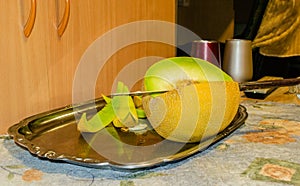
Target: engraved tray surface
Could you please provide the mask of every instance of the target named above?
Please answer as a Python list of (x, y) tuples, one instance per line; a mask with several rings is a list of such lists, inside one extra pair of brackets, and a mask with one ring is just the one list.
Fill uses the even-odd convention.
[[(15, 143), (23, 147), (38, 157), (56, 161), (62, 161), (83, 166), (99, 168), (133, 169), (149, 168), (183, 159), (207, 148), (230, 134), (243, 125), (248, 115), (244, 106), (240, 105), (235, 118), (229, 126), (213, 138), (204, 140), (199, 143), (179, 143), (163, 139), (149, 125), (144, 133), (126, 132), (114, 128), (112, 132), (107, 132), (107, 130), (102, 130), (93, 134), (81, 134), (77, 129), (76, 118), (86, 111), (89, 114), (101, 109), (105, 104), (104, 100), (100, 98), (94, 101), (74, 106), (69, 106), (46, 112), (32, 116), (23, 120), (9, 128), (8, 132), (14, 139)], [(112, 133), (118, 134), (118, 140), (112, 137)]]

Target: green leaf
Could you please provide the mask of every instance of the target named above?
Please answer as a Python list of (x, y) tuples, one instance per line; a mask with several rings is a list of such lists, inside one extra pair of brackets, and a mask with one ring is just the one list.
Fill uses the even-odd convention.
[(86, 113), (83, 114), (77, 126), (77, 129), (82, 132), (96, 132), (102, 129), (108, 125), (114, 120), (116, 116), (113, 110), (112, 105), (111, 103), (107, 103), (101, 110), (88, 121), (86, 115)]
[(147, 117), (146, 116), (146, 115), (144, 110), (140, 108), (137, 108), (136, 110), (138, 118), (142, 119)]
[[(135, 106), (135, 105), (131, 96), (114, 96), (111, 102), (114, 112), (118, 120), (123, 124), (128, 127), (132, 127), (136, 125), (138, 123), (138, 119), (137, 112)], [(123, 84), (122, 82), (118, 82), (117, 91), (117, 93), (125, 93), (129, 92), (129, 91), (128, 87)]]
[[(117, 124), (119, 126), (124, 126), (131, 127), (135, 126), (138, 122), (138, 117), (134, 102), (131, 96), (116, 96), (112, 98), (112, 99), (106, 96), (102, 95), (103, 99), (105, 100), (106, 104), (98, 113), (88, 120), (85, 112), (82, 116), (77, 126), (77, 129), (82, 132), (88, 132), (92, 133), (97, 132), (104, 128), (112, 122), (115, 121), (114, 124)], [(118, 82), (117, 93), (125, 93), (129, 92), (128, 87), (123, 84), (122, 82)], [(117, 123), (116, 119), (119, 120)]]

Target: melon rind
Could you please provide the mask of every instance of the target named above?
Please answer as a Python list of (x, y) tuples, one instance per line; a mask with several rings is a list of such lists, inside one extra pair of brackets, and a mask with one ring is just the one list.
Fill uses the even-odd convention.
[[(238, 83), (234, 82), (231, 77), (215, 66), (205, 61), (198, 59), (186, 57), (165, 59), (156, 63), (148, 69), (145, 76), (144, 83), (146, 90), (163, 90), (168, 89), (171, 91), (154, 96), (145, 96), (143, 99), (143, 107), (150, 123), (156, 132), (163, 137), (169, 140), (180, 142), (199, 142), (215, 135), (226, 128), (230, 124), (237, 112), (240, 101), (240, 93)], [(186, 81), (191, 83), (178, 87), (179, 81)]]

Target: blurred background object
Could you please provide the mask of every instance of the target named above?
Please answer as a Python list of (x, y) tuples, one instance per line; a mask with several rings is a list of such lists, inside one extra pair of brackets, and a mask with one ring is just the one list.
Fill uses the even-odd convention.
[[(246, 1), (234, 0), (214, 0), (210, 1), (200, 0), (190, 0), (188, 6), (179, 6), (177, 12), (177, 23), (191, 30), (197, 34), (203, 39), (212, 39), (221, 42), (221, 59), (224, 51), (224, 40), (232, 38), (253, 40), (253, 80), (257, 80), (265, 76), (275, 76), (287, 78), (294, 78), (300, 75), (300, 29), (299, 24), (300, 20), (299, 13), (300, 1), (296, 0), (288, 0), (284, 1), (278, 0), (250, 0)], [(177, 49), (177, 56), (190, 55)], [(186, 43), (185, 49), (191, 47), (191, 43)]]

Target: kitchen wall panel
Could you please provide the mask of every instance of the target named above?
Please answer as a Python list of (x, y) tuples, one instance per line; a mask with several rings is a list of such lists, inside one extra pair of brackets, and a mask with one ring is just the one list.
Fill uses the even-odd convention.
[[(130, 22), (142, 20), (161, 20), (171, 22), (175, 22), (175, 0), (86, 0), (70, 1), (70, 14), (69, 21), (64, 34), (60, 37), (57, 32), (57, 27), (64, 14), (66, 1), (60, 0), (51, 1), (49, 0), (37, 1), (36, 20), (31, 35), (27, 38), (24, 36), (23, 29), (30, 11), (32, 1), (8, 0), (0, 0), (0, 24), (5, 26), (0, 26), (0, 48), (1, 52), (0, 59), (0, 87), (1, 85), (0, 98), (1, 103), (0, 110), (0, 133), (6, 133), (8, 127), (27, 117), (41, 112), (71, 104), (72, 104), (72, 86), (77, 67), (83, 55), (91, 44), (97, 39), (112, 29)], [(175, 50), (173, 46), (155, 42), (146, 42), (144, 43), (138, 43), (116, 52), (108, 61), (98, 78), (98, 82), (95, 88), (95, 96), (100, 96), (101, 92), (106, 94), (110, 92), (113, 80), (124, 66), (133, 61), (142, 57), (153, 55), (163, 57), (170, 57), (175, 55)], [(175, 32), (171, 33), (164, 33), (175, 38)], [(84, 93), (84, 86), (82, 90)]]

